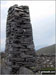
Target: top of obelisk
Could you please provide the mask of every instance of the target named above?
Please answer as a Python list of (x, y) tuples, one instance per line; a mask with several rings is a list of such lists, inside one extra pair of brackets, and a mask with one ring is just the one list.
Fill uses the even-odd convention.
[(16, 4), (12, 6), (11, 6), (8, 11), (9, 13), (9, 11), (14, 9), (15, 8), (21, 9), (26, 10), (24, 9), (28, 10), (30, 8), (28, 6), (24, 5), (19, 6)]

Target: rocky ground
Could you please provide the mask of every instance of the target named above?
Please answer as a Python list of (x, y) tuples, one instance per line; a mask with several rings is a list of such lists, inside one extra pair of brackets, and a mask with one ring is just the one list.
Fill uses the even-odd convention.
[(55, 55), (38, 55), (37, 58), (37, 63), (38, 69), (47, 68), (54, 68), (55, 66)]
[[(54, 71), (55, 65), (55, 56), (53, 54), (52, 56), (48, 55), (38, 55), (37, 58), (37, 68), (33, 68), (35, 67), (31, 68), (36, 70), (36, 71), (34, 75), (36, 74), (37, 75), (41, 75), (37, 72), (42, 69), (43, 71), (43, 68), (49, 68), (53, 68)], [(6, 73), (7, 71), (5, 68), (6, 64), (5, 66), (4, 59), (4, 57), (2, 55), (2, 61), (0, 58), (0, 75), (1, 73), (1, 72)], [(23, 74), (24, 74), (24, 71), (27, 75), (28, 73), (33, 74), (33, 72), (25, 67), (21, 67), (19, 71), (17, 73), (19, 72)], [(0, 57), (1, 57), (1, 56), (0, 55)], [(2, 64), (1, 65), (1, 63), (2, 63)], [(2, 67), (2, 68), (1, 69), (1, 67)], [(51, 70), (52, 70), (53, 69), (51, 69)]]
[[(41, 71), (41, 70), (55, 70), (55, 55), (51, 55), (51, 54), (47, 55), (46, 53), (44, 56), (43, 54), (39, 55), (37, 54), (37, 65), (36, 65), (36, 68), (32, 67), (32, 70), (35, 70), (36, 72), (35, 72), (35, 75), (41, 75), (39, 71)], [(2, 52), (2, 53), (0, 53), (0, 75), (2, 71), (3, 73), (6, 73), (7, 70), (6, 69), (5, 66), (6, 66), (4, 62), (5, 61), (5, 53)], [(20, 73), (22, 71), (22, 73), (25, 72), (26, 74), (29, 72), (32, 74), (34, 73), (30, 70), (24, 67), (22, 67), (20, 68)], [(54, 49), (52, 49), (53, 54), (55, 52), (53, 52), (54, 51)], [(22, 69), (24, 69), (22, 70)], [(23, 71), (23, 70), (25, 70)], [(41, 51), (40, 51), (41, 52)], [(18, 72), (17, 72), (18, 73)]]

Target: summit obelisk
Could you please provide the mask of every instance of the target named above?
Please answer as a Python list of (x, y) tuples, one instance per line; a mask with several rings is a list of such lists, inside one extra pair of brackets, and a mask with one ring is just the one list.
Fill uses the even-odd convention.
[(20, 73), (19, 74), (25, 73), (23, 72), (21, 73), (20, 70), (22, 66), (24, 70), (25, 69), (27, 69), (25, 68), (30, 69), (31, 69), (31, 68), (36, 66), (36, 56), (34, 48), (33, 38), (32, 33), (32, 29), (30, 20), (29, 7), (27, 6), (19, 6), (18, 8), (18, 5), (13, 5), (15, 6), (11, 6), (8, 11), (7, 23), (6, 28), (6, 51), (5, 49), (6, 55), (6, 60), (7, 68), (9, 71), (9, 73), (14, 74)]

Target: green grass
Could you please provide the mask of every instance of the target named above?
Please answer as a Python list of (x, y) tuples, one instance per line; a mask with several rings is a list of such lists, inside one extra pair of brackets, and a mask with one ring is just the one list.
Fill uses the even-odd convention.
[(45, 71), (55, 71), (56, 70), (55, 66), (54, 68), (49, 67), (47, 68), (43, 68), (40, 70)]

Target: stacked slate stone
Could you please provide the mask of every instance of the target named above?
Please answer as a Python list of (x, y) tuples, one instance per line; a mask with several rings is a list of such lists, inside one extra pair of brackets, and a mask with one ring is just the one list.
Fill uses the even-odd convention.
[(36, 56), (34, 48), (33, 40), (32, 33), (32, 29), (30, 21), (29, 10), (28, 6), (19, 6), (18, 8), (18, 5), (13, 5), (15, 6), (11, 6), (8, 11), (7, 23), (6, 32), (6, 62), (7, 68), (10, 74), (11, 72), (13, 74), (18, 72), (19, 74), (20, 67), (24, 66), (25, 67), (29, 69), (31, 69), (31, 67), (35, 67), (36, 66), (36, 62), (34, 61), (36, 61), (36, 57), (34, 56)]

